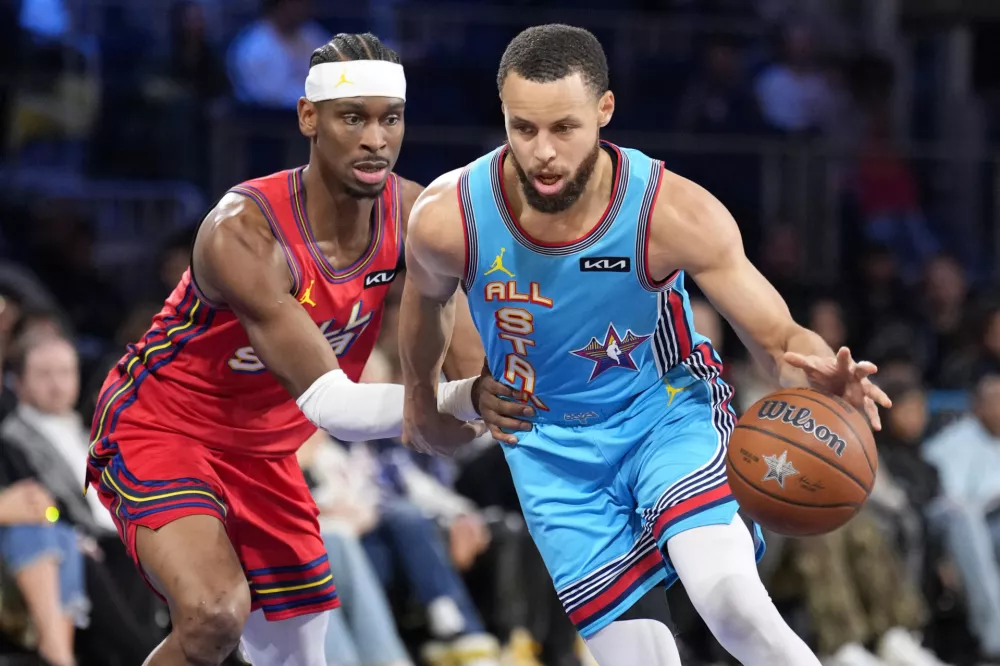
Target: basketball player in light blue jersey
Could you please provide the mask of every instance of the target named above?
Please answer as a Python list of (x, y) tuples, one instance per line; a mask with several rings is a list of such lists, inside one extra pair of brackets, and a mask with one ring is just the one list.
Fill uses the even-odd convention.
[(889, 407), (888, 398), (868, 380), (873, 364), (854, 361), (846, 348), (835, 354), (818, 336), (794, 323), (782, 298), (745, 257), (737, 224), (714, 196), (640, 152), (599, 141), (599, 130), (610, 122), (614, 107), (604, 52), (592, 33), (559, 24), (526, 29), (510, 43), (501, 61), (498, 78), (508, 144), (431, 183), (415, 205), (410, 220), (400, 338), (406, 390), (404, 435), (420, 451), (435, 448), (436, 389), (447, 337), (441, 314), (460, 284), (465, 289), (492, 375), (511, 389), (506, 397), (525, 401), (524, 423), (495, 414), (496, 398), (483, 391), (478, 408), (504, 448), (529, 528), (542, 554), (566, 610), (602, 666), (672, 666), (680, 663), (671, 633), (663, 624), (637, 615), (631, 607), (656, 584), (681, 579), (690, 598), (721, 644), (746, 666), (817, 666), (818, 660), (782, 620), (759, 579), (755, 559), (764, 551), (759, 530), (745, 527), (726, 481), (724, 454), (735, 422), (731, 389), (721, 378), (722, 363), (707, 340), (694, 330), (684, 279), (688, 274), (739, 333), (758, 361), (772, 368), (785, 386), (810, 386), (842, 397), (864, 410), (878, 428), (877, 403)]

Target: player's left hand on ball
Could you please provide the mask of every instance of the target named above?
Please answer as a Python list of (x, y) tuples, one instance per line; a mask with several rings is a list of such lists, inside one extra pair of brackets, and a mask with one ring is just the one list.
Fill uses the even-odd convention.
[(841, 397), (853, 406), (866, 414), (874, 430), (881, 430), (881, 422), (877, 407), (891, 408), (892, 403), (888, 396), (868, 378), (877, 372), (877, 368), (873, 363), (866, 361), (855, 361), (847, 347), (841, 347), (835, 357), (807, 356), (792, 352), (786, 352), (783, 359), (786, 363), (803, 371), (812, 387), (820, 391)]
[(491, 434), (496, 440), (509, 445), (517, 444), (516, 436), (503, 430), (530, 431), (533, 425), (524, 419), (532, 417), (535, 413), (533, 408), (525, 404), (526, 397), (523, 393), (495, 380), (490, 373), (486, 364), (474, 390), (474, 405), (488, 427)]

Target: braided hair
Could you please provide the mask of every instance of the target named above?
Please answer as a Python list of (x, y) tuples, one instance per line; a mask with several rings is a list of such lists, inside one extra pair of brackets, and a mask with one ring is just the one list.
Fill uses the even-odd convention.
[(377, 60), (400, 64), (400, 57), (394, 50), (383, 44), (381, 40), (373, 34), (368, 32), (359, 34), (341, 33), (336, 35), (326, 44), (316, 49), (313, 53), (310, 60), (310, 67), (323, 63), (359, 60)]

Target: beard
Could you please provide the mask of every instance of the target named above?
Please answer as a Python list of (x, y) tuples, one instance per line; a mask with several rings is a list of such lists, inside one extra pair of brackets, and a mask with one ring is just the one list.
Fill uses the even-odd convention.
[(558, 193), (551, 195), (542, 194), (535, 186), (532, 178), (527, 174), (518, 161), (508, 141), (508, 154), (511, 159), (526, 202), (530, 207), (541, 213), (548, 214), (554, 214), (566, 211), (578, 200), (583, 193), (593, 173), (601, 151), (599, 139), (591, 151), (572, 175), (565, 178), (566, 182)]
[(357, 200), (362, 200), (375, 199), (381, 196), (387, 185), (385, 182), (379, 185), (364, 186), (363, 187), (356, 184), (349, 184), (345, 183), (343, 186), (345, 193), (350, 197)]

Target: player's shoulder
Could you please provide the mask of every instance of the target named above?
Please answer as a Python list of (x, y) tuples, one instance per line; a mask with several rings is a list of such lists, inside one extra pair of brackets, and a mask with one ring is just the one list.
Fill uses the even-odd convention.
[(739, 229), (726, 207), (709, 191), (694, 181), (663, 167), (660, 174), (660, 182), (649, 226), (651, 256), (659, 248), (667, 248), (669, 252), (684, 269), (691, 269), (705, 261), (714, 261), (714, 257), (725, 255), (733, 248), (741, 245)]
[(287, 269), (282, 249), (261, 209), (249, 196), (236, 192), (229, 192), (222, 197), (204, 219), (197, 232), (192, 257), (192, 271), (202, 292), (210, 299), (218, 303), (228, 302), (224, 294), (230, 291), (228, 285), (241, 283), (250, 275), (274, 275), (276, 279), (283, 279)]
[(462, 169), (458, 169), (439, 176), (428, 185), (417, 198), (409, 218), (408, 247), (412, 248), (417, 247), (434, 255), (446, 255), (464, 248), (463, 223), (457, 195), (457, 189)]
[(457, 194), (457, 188), (463, 169), (456, 169), (440, 176), (435, 179), (424, 189), (417, 199), (414, 208), (415, 216), (423, 220), (460, 220), (460, 213)]

